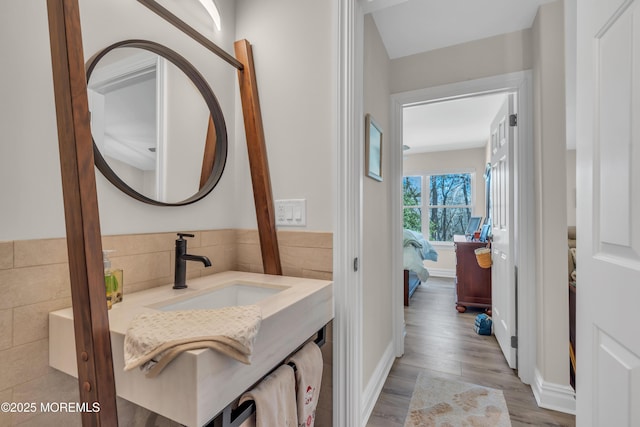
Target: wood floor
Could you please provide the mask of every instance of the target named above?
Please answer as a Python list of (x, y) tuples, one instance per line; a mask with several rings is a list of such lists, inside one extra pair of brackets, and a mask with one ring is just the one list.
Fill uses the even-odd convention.
[(407, 333), (405, 340), (405, 356), (396, 360), (368, 422), (367, 427), (403, 427), (418, 373), (423, 370), (434, 376), (472, 383), (503, 390), (513, 426), (575, 426), (575, 416), (538, 408), (530, 387), (520, 382), (514, 371), (508, 367), (494, 336), (479, 336), (473, 330), (475, 316), (482, 311), (470, 309), (462, 315), (455, 310), (455, 291), (453, 279), (433, 278), (419, 286), (411, 300), (411, 306), (405, 309), (405, 318)]

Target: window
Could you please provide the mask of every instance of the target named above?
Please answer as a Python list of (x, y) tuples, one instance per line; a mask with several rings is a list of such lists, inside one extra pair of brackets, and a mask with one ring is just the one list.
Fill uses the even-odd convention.
[(404, 176), (403, 180), (404, 228), (420, 232), (431, 241), (452, 242), (454, 234), (464, 234), (466, 227), (471, 216), (473, 199), (471, 189), (472, 173), (454, 173), (450, 174)]

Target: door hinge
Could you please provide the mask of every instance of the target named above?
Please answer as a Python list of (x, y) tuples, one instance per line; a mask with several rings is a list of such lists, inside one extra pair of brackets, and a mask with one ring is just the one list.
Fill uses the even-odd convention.
[(359, 260), (356, 256), (353, 261), (353, 266), (354, 272), (357, 272), (359, 268)]
[(511, 336), (511, 348), (517, 349), (518, 347), (518, 340), (517, 336)]
[(512, 128), (513, 127), (517, 126), (517, 114), (511, 114), (509, 117), (509, 124)]

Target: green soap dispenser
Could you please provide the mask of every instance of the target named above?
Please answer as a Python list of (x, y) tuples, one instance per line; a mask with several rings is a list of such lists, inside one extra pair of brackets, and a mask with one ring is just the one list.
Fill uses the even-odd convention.
[(110, 250), (103, 250), (103, 258), (105, 281), (105, 286), (108, 308), (111, 309), (112, 305), (122, 301), (123, 297), (123, 269), (112, 269), (110, 259), (108, 258), (109, 254), (116, 251)]

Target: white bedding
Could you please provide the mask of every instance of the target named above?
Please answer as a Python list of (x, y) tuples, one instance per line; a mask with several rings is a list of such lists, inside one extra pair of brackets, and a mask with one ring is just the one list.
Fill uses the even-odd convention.
[(415, 272), (422, 282), (426, 281), (429, 276), (428, 270), (424, 267), (423, 260), (428, 260), (437, 261), (438, 257), (438, 253), (426, 239), (419, 233), (405, 229), (403, 237), (403, 257), (404, 269), (410, 270)]

